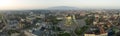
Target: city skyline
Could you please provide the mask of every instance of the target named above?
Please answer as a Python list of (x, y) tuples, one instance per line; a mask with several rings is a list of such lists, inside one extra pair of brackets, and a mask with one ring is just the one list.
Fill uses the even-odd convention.
[(69, 6), (81, 8), (110, 8), (119, 9), (120, 8), (120, 4), (119, 6), (120, 2), (119, 2), (120, 0), (4, 0), (0, 0), (0, 10), (4, 10), (9, 9), (7, 10), (12, 9), (41, 9), (50, 7), (59, 6)]

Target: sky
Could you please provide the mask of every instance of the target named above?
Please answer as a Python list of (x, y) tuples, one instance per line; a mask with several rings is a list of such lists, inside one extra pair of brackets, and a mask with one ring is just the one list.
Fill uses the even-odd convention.
[(69, 6), (81, 8), (120, 8), (120, 0), (0, 0), (0, 9), (4, 9), (2, 10), (7, 9), (39, 9), (51, 7), (58, 6)]

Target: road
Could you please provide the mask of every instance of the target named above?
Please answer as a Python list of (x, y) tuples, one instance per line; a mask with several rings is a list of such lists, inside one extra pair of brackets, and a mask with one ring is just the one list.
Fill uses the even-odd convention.
[(2, 29), (2, 31), (6, 29), (8, 25), (7, 22), (6, 16), (4, 15), (2, 15), (2, 18), (3, 22), (5, 25)]

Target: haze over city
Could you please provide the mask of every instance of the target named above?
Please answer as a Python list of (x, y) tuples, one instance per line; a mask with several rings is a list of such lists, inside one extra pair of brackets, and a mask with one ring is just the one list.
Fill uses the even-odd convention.
[(0, 36), (120, 36), (120, 0), (0, 0)]
[(0, 10), (4, 10), (17, 9), (41, 9), (50, 7), (63, 6), (69, 6), (81, 8), (112, 8), (116, 9), (120, 8), (119, 5), (120, 7), (119, 3), (120, 4), (120, 2), (119, 2), (120, 0), (4, 0), (0, 0)]

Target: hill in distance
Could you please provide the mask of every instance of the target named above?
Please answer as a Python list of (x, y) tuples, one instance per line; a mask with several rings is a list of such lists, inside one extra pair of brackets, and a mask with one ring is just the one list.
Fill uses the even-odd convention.
[(57, 7), (52, 7), (46, 8), (49, 10), (76, 10), (80, 9), (76, 7), (64, 6), (55, 6)]

